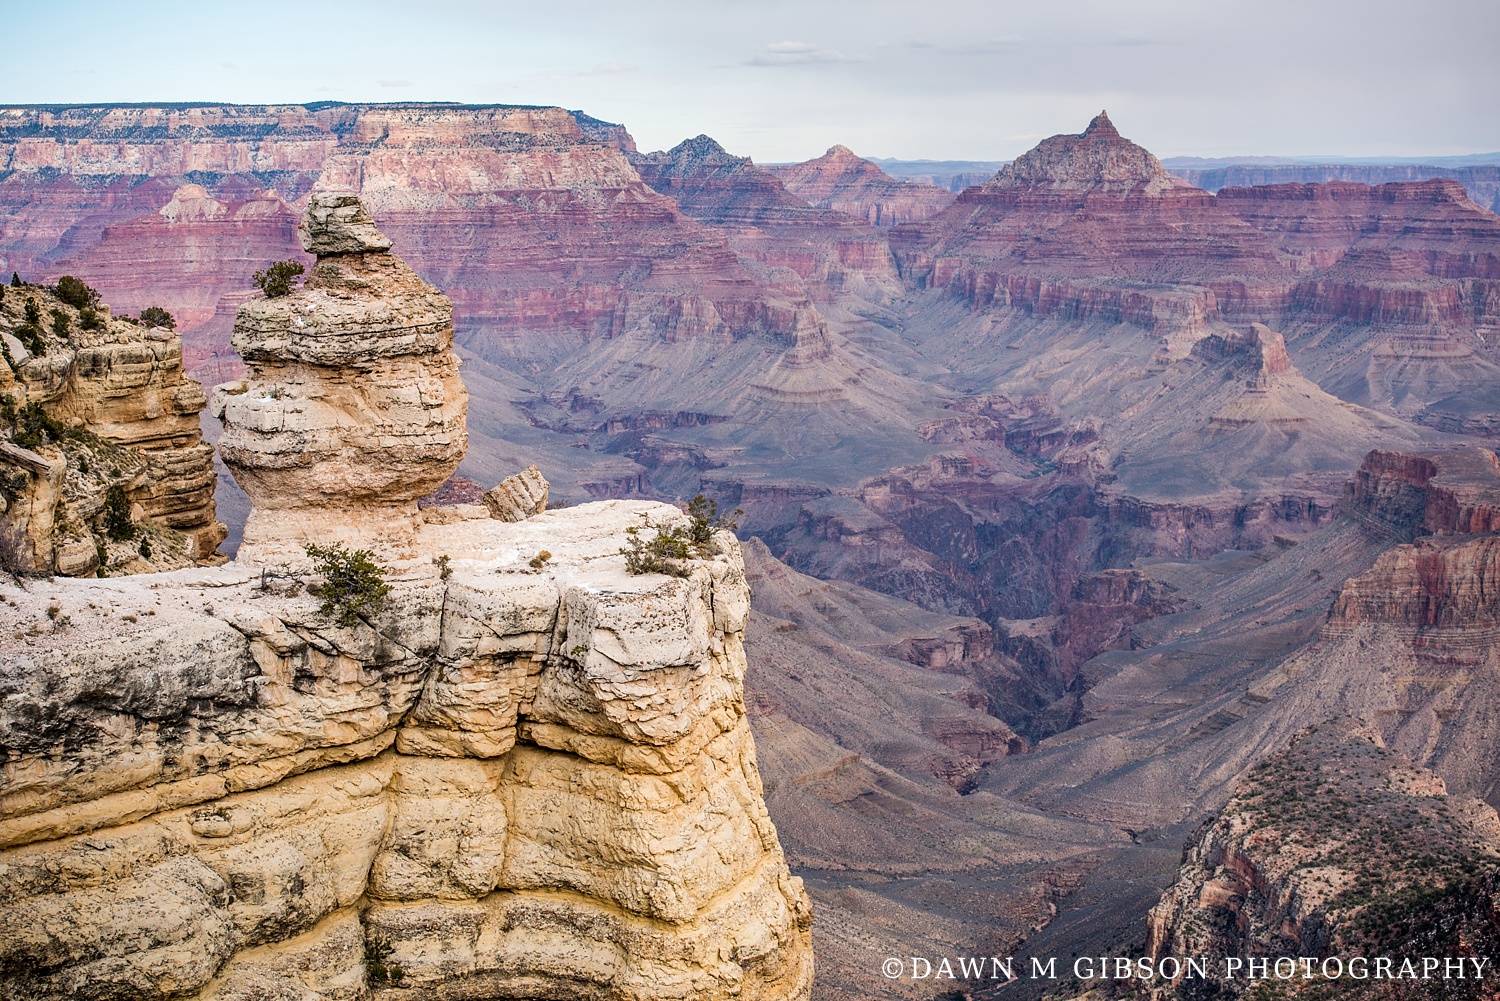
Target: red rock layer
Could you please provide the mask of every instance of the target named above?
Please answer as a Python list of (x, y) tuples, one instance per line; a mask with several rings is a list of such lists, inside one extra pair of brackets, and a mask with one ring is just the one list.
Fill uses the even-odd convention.
[(1288, 307), (1295, 314), (1312, 319), (1341, 319), (1361, 323), (1449, 326), (1466, 322), (1493, 322), (1500, 314), (1495, 302), (1500, 270), (1500, 218), (1474, 204), (1457, 181), (1435, 179), (1370, 186), (1344, 182), (1223, 189), (1216, 198), (1224, 207), (1269, 237), (1291, 270), (1307, 277), (1291, 286)]
[[(644, 327), (665, 335), (768, 333), (791, 340), (806, 324), (807, 299), (795, 274), (779, 285), (746, 267), (722, 235), (700, 226), (642, 183), (621, 153), (634, 147), (624, 128), (556, 108), (423, 105), (0, 109), (0, 218), (0, 264), (39, 277), (59, 273), (61, 261), (128, 308), (157, 303), (178, 312), (190, 367), (208, 377), (232, 377), (236, 366), (223, 349), (229, 321), (254, 269), (298, 253), (290, 228), (312, 184), (358, 190), (405, 257), (428, 279), (453, 290), (460, 326), (492, 340), (523, 330), (570, 331), (593, 337)], [(849, 221), (846, 259), (851, 267), (890, 269), (884, 244)], [(804, 245), (766, 255), (800, 274), (814, 272), (827, 252)], [(175, 200), (199, 203), (187, 210), (168, 205), (188, 179), (198, 185)]]
[(1500, 532), (1500, 465), (1494, 452), (1479, 447), (1460, 451), (1420, 453), (1371, 451), (1346, 488), (1345, 510), (1368, 525), (1408, 538), (1418, 535), (1438, 536)]
[(789, 192), (774, 174), (753, 164), (750, 159), (731, 155), (711, 138), (702, 134), (667, 151), (632, 157), (631, 161), (644, 182), (659, 193), (673, 199), (686, 215), (700, 222), (728, 231), (738, 251), (773, 267), (785, 267), (828, 288), (841, 286), (846, 273), (854, 270), (878, 278), (894, 278), (894, 268), (884, 239), (871, 227), (852, 216), (828, 208), (812, 206)]
[(885, 228), (930, 218), (955, 200), (955, 193), (930, 184), (904, 183), (886, 174), (875, 164), (858, 156), (842, 145), (834, 145), (821, 156), (803, 163), (773, 166), (766, 168), (781, 180), (788, 191), (814, 206), (831, 209), (864, 219), (876, 227)]
[[(1103, 113), (1079, 136), (1054, 136), (1003, 169), (992, 181), (964, 192), (952, 206), (927, 221), (891, 230), (891, 242), (904, 276), (929, 287), (948, 287), (980, 306), (995, 302), (1039, 313), (1103, 317), (1155, 326), (1161, 309), (1190, 321), (1218, 310), (1208, 282), (1230, 280), (1241, 296), (1257, 297), (1261, 286), (1283, 283), (1290, 273), (1267, 240), (1247, 223), (1221, 208), (1211, 195), (1170, 176), (1152, 154), (1121, 137)], [(1179, 283), (1197, 284), (1183, 306), (1181, 291), (1159, 287)]]

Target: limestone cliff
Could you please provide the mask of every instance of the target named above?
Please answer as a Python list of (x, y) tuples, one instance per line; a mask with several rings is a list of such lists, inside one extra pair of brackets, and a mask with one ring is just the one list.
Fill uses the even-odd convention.
[(215, 518), (212, 448), (202, 441), (197, 419), (206, 402), (199, 385), (183, 375), (181, 340), (172, 330), (112, 316), (93, 290), (78, 283), (63, 300), (56, 289), (29, 285), (8, 286), (0, 297), (0, 570), (73, 576), (168, 569), (213, 559), (226, 530)]
[[(462, 452), (463, 411), (442, 297), (406, 274), (354, 199), (314, 198), (303, 231), (320, 262), (305, 292), (244, 307), (249, 385), (222, 401), (257, 533), (236, 564), (132, 578), (60, 582), (43, 589), (0, 588), (0, 928), (0, 994), (42, 998), (347, 999), (808, 999), (811, 990), (810, 903), (788, 868), (765, 806), (742, 694), (748, 591), (736, 538), (718, 530), (670, 575), (628, 572), (620, 552), (630, 530), (689, 529), (689, 518), (665, 504), (611, 500), (504, 522), (479, 505), (406, 510), (412, 483), (443, 478)], [(371, 545), (383, 555), (386, 592), (356, 614), (337, 607), (337, 568), (308, 562), (302, 541)], [(324, 401), (379, 381), (383, 365), (404, 365), (410, 395), (365, 406)], [(331, 485), (341, 475), (351, 487), (350, 510), (340, 511)], [(292, 507), (280, 491), (306, 484), (312, 503)]]

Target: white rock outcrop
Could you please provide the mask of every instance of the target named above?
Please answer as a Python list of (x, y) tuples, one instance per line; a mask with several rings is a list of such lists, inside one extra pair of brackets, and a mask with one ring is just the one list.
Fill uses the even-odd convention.
[(284, 296), (249, 300), (237, 313), (232, 343), (248, 368), (245, 380), (216, 387), (211, 408), (225, 426), (219, 446), (223, 459), (252, 502), (240, 558), (300, 553), (302, 543), (341, 541), (409, 551), (419, 518), (416, 501), (442, 484), (458, 466), (467, 448), (467, 397), (453, 350), (452, 303), (395, 256), (353, 194), (313, 194), (300, 234), (305, 248), (319, 257), (306, 283)]
[[(627, 529), (685, 520), (666, 504), (613, 500), (551, 512), (514, 524), (486, 518), (420, 528), (417, 557), (393, 565), (383, 611), (346, 628), (321, 613), (305, 572), (265, 577), (246, 564), (116, 579), (64, 581), (28, 592), (0, 586), (0, 629), (9, 639), (0, 662), (0, 745), (8, 755), (0, 786), (0, 988), (35, 1001), (73, 997), (88, 983), (91, 997), (302, 998), (554, 996), (629, 999), (808, 998), (811, 983), (810, 906), (799, 880), (789, 874), (765, 806), (741, 694), (748, 595), (736, 540), (719, 532), (719, 555), (692, 563), (689, 578), (627, 574), (618, 551)], [(400, 967), (401, 990), (373, 975), (367, 959), (382, 957), (387, 972)], [(539, 571), (529, 564), (541, 549), (552, 554)], [(446, 580), (431, 558), (446, 554)]]
[[(462, 456), (467, 436), (447, 301), (391, 256), (356, 201), (315, 196), (303, 233), (321, 258), (307, 289), (242, 309), (235, 335), (251, 376), (216, 393), (226, 458), (254, 504), (238, 562), (221, 567), (0, 588), (0, 997), (31, 1001), (449, 999), (584, 998), (618, 1001), (787, 1001), (811, 997), (810, 901), (788, 868), (766, 808), (743, 702), (748, 591), (737, 539), (721, 530), (677, 576), (628, 574), (621, 551), (631, 529), (687, 527), (687, 517), (667, 504), (611, 500), (543, 514), (546, 481), (529, 469), (510, 499), (523, 520), (503, 522), (477, 504), (419, 514), (414, 501), (447, 478)], [(389, 592), (355, 616), (323, 611), (332, 592), (302, 551), (308, 541), (369, 546), (382, 555)]]

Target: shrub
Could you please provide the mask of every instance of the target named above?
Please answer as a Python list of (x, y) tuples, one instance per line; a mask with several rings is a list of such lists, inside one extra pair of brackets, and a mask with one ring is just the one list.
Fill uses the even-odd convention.
[(85, 307), (79, 311), (80, 325), (82, 329), (89, 330), (99, 329), (104, 326), (103, 318), (97, 311), (89, 307)]
[(12, 277), (10, 283), (11, 287), (22, 287), (23, 283), (19, 277), (18, 273), (13, 271)]
[(335, 617), (341, 626), (352, 626), (361, 616), (376, 614), (391, 590), (385, 579), (386, 569), (373, 561), (374, 554), (368, 550), (350, 550), (338, 543), (327, 546), (305, 545), (305, 552), (315, 561), (314, 570), (325, 578), (319, 593), (323, 600), (320, 610), (322, 614)]
[(40, 308), (37, 302), (34, 298), (28, 298), (24, 307), (24, 319), (25, 323), (38, 326), (41, 322), (41, 315)]
[(72, 276), (63, 276), (58, 281), (55, 292), (57, 296), (63, 303), (78, 309), (98, 307), (100, 300), (100, 293), (80, 280)]
[(122, 487), (117, 484), (108, 490), (104, 507), (105, 532), (112, 541), (127, 541), (135, 536), (137, 528), (131, 517), (130, 511), (131, 505)]
[(40, 402), (32, 401), (17, 409), (8, 395), (0, 399), (0, 418), (11, 426), (13, 443), (24, 448), (32, 449), (70, 437), (66, 428), (46, 413)]
[(394, 950), (386, 938), (377, 935), (367, 939), (364, 951), (365, 964), (371, 982), (399, 984), (404, 980), (404, 969), (398, 964), (387, 962)]
[(24, 345), (32, 356), (40, 356), (46, 354), (46, 343), (39, 328), (35, 325), (30, 323), (24, 323), (15, 329), (14, 334)]
[(627, 572), (633, 574), (660, 573), (672, 576), (685, 577), (691, 572), (678, 561), (689, 559), (692, 554), (689, 537), (681, 527), (675, 527), (671, 529), (658, 528), (654, 537), (648, 541), (642, 538), (639, 530), (633, 527), (626, 530), (628, 543), (619, 551), (625, 558)]
[(737, 518), (744, 513), (738, 507), (734, 511), (720, 515), (717, 501), (699, 493), (688, 503), (687, 512), (692, 519), (692, 525), (688, 532), (692, 540), (700, 549), (708, 546), (715, 531), (722, 529), (733, 532), (739, 528)]
[(303, 274), (305, 269), (301, 263), (291, 259), (271, 264), (266, 270), (254, 272), (253, 283), (269, 298), (285, 296), (292, 291), (292, 280), (297, 276)]
[(175, 331), (175, 319), (172, 314), (162, 307), (153, 305), (142, 310), (139, 317), (139, 322), (148, 327), (159, 327)]
[(527, 562), (532, 569), (541, 570), (552, 557), (550, 551), (544, 550), (540, 550), (532, 559)]
[(51, 310), (52, 324), (52, 330), (55, 335), (60, 338), (64, 338), (68, 336), (71, 324), (71, 320), (64, 311), (55, 308)]

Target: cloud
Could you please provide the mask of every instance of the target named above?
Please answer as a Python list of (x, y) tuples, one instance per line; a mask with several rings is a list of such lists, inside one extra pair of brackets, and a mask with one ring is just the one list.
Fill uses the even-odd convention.
[(379, 79), (378, 83), (380, 87), (395, 88), (408, 87), (413, 86), (412, 81), (401, 79)]
[(747, 61), (746, 65), (759, 66), (778, 66), (820, 63), (848, 63), (866, 61), (861, 57), (848, 56), (836, 50), (818, 46), (811, 43), (790, 40), (767, 44), (764, 52)]

